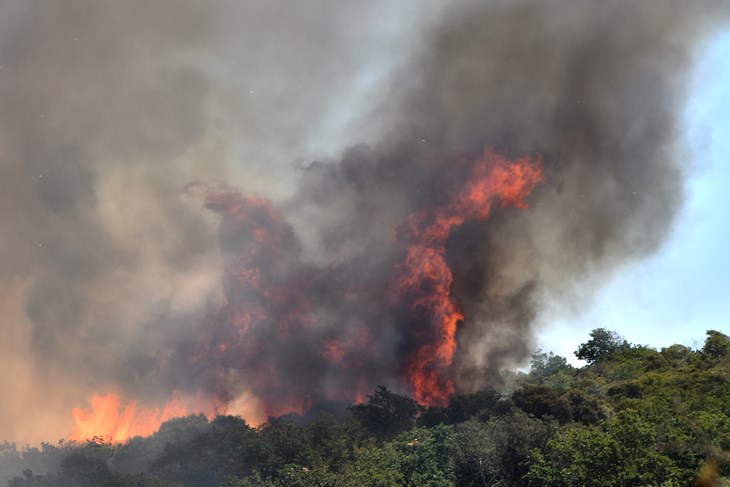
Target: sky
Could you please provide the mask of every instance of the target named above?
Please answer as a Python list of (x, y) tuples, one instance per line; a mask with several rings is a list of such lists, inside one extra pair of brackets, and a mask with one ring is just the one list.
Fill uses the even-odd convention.
[(683, 129), (689, 169), (686, 184), (686, 201), (669, 238), (656, 254), (642, 261), (630, 264), (617, 272), (613, 279), (597, 292), (584, 309), (567, 317), (556, 318), (548, 312), (543, 319), (544, 324), (536, 346), (563, 356), (576, 365), (581, 363), (573, 355), (579, 344), (588, 340), (590, 330), (601, 327), (617, 331), (630, 342), (660, 348), (677, 343), (693, 347), (702, 346), (706, 330), (713, 329), (730, 334), (730, 216), (728, 212), (730, 180), (730, 50), (730, 29), (717, 36), (703, 48), (693, 72), (690, 93), (684, 115)]

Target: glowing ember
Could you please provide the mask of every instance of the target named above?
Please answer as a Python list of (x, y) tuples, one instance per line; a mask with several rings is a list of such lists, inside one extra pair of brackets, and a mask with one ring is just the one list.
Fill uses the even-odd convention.
[(444, 405), (455, 392), (449, 372), (457, 346), (456, 331), (464, 316), (450, 295), (453, 276), (445, 258), (445, 246), (452, 229), (469, 220), (484, 220), (488, 218), (495, 200), (503, 206), (526, 208), (525, 198), (543, 178), (540, 160), (525, 156), (515, 161), (511, 161), (487, 148), (482, 158), (474, 163), (470, 176), (463, 188), (446, 204), (432, 210), (412, 214), (400, 236), (410, 243), (402, 269), (402, 273), (395, 281), (395, 301), (408, 303), (419, 323), (427, 322), (431, 329), (417, 329), (413, 336), (418, 346), (405, 358), (403, 373), (412, 388), (415, 397), (420, 403)]

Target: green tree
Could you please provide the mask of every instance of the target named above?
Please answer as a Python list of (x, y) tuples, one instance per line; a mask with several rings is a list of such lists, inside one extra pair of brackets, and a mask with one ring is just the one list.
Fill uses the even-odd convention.
[(406, 432), (379, 448), (371, 446), (358, 451), (356, 460), (343, 475), (342, 485), (350, 487), (370, 486), (377, 487), (393, 487), (397, 486), (420, 487), (451, 487), (456, 485), (454, 458), (456, 454), (456, 436), (451, 426), (439, 425), (432, 428), (416, 428)]
[(394, 448), (401, 453), (401, 467), (405, 480), (405, 485), (416, 487), (448, 487), (456, 485), (454, 457), (456, 452), (456, 436), (452, 426), (438, 425), (432, 428), (418, 428), (402, 433), (394, 443)]
[(277, 476), (278, 481), (274, 484), (283, 487), (334, 487), (338, 485), (338, 477), (323, 467), (316, 467), (312, 468), (295, 464), (287, 464), (278, 471)]
[(693, 350), (686, 346), (678, 344), (675, 344), (665, 348), (662, 348), (660, 353), (667, 361), (668, 365), (676, 368), (680, 366), (687, 365), (692, 362), (693, 358), (695, 358), (696, 354)]
[(29, 469), (25, 471), (22, 478), (15, 478), (8, 482), (8, 487), (97, 487), (101, 486), (110, 487), (166, 487), (168, 484), (158, 479), (141, 474), (137, 475), (127, 475), (111, 471), (105, 461), (101, 459), (88, 457), (80, 454), (73, 454), (62, 460), (60, 472), (54, 474), (40, 475), (33, 474)]
[(713, 330), (709, 330), (706, 332), (707, 338), (703, 347), (702, 351), (704, 355), (712, 359), (718, 359), (727, 355), (730, 350), (730, 337), (720, 332)]
[(366, 485), (373, 487), (397, 487), (405, 485), (405, 479), (401, 467), (403, 460), (401, 452), (389, 443), (382, 447), (368, 446), (357, 451), (355, 461), (350, 464), (344, 473), (342, 482), (345, 487), (358, 487)]
[(531, 356), (531, 366), (528, 377), (531, 382), (538, 384), (544, 384), (548, 378), (560, 372), (567, 371), (574, 369), (569, 365), (564, 357), (553, 354), (553, 352), (546, 353), (539, 349)]
[(309, 437), (309, 441), (315, 454), (316, 462), (327, 467), (331, 471), (338, 472), (342, 471), (348, 463), (354, 459), (355, 449), (366, 440), (366, 435), (357, 421), (351, 418), (340, 420), (330, 414), (322, 413), (305, 427)]
[(399, 434), (414, 427), (416, 419), (424, 409), (416, 401), (406, 396), (393, 393), (383, 386), (379, 386), (373, 394), (368, 396), (368, 403), (351, 406), (350, 410), (354, 418), (358, 420), (367, 432), (382, 440), (394, 438)]
[(529, 385), (515, 392), (512, 397), (513, 403), (519, 408), (529, 414), (531, 414), (538, 418), (549, 416), (554, 418), (560, 422), (563, 423), (573, 420), (573, 414), (571, 405), (567, 398), (562, 395), (561, 391), (557, 391), (549, 387), (536, 385)]
[(597, 328), (590, 332), (591, 339), (585, 343), (581, 343), (575, 355), (578, 359), (583, 360), (590, 364), (613, 358), (616, 354), (629, 346), (628, 342), (615, 331), (610, 331), (604, 328)]
[(549, 442), (545, 451), (533, 451), (533, 460), (526, 478), (530, 485), (545, 486), (584, 485), (619, 487), (654, 485), (688, 485), (695, 474), (695, 469), (684, 469), (657, 448), (656, 437), (656, 426), (642, 417), (636, 410), (625, 410), (597, 426), (569, 426)]
[(532, 450), (542, 450), (558, 425), (552, 420), (541, 420), (518, 410), (502, 416), (490, 418), (486, 423), (473, 419), (456, 426), (460, 448), (457, 465), (458, 485), (518, 485), (528, 469)]
[(270, 454), (259, 458), (258, 470), (266, 476), (276, 476), (278, 471), (287, 464), (294, 464), (311, 469), (315, 465), (317, 456), (306, 430), (294, 422), (291, 418), (285, 417), (278, 418), (269, 418), (269, 422), (260, 427), (258, 432), (260, 440), (269, 448), (265, 451)]
[(498, 412), (500, 403), (503, 398), (502, 394), (492, 389), (487, 390), (479, 391), (469, 394), (454, 396), (450, 401), (446, 411), (447, 422), (450, 424), (456, 424), (467, 420), (473, 417), (478, 417), (484, 421)]

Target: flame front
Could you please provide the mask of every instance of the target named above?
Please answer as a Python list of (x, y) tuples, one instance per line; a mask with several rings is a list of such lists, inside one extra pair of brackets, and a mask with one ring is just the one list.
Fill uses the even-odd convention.
[(75, 424), (73, 431), (66, 439), (72, 442), (80, 442), (97, 438), (114, 443), (121, 443), (136, 436), (148, 436), (157, 431), (162, 423), (170, 419), (196, 413), (203, 413), (210, 417), (225, 411), (225, 407), (217, 406), (202, 398), (184, 398), (176, 394), (161, 408), (144, 407), (134, 400), (124, 402), (120, 394), (115, 391), (104, 395), (93, 395), (89, 400), (91, 409), (74, 408), (72, 413)]
[(152, 434), (168, 418), (194, 413), (240, 412), (250, 422), (292, 412), (301, 413), (321, 400), (363, 401), (378, 384), (390, 384), (426, 405), (444, 405), (456, 390), (453, 374), (458, 330), (466, 317), (451, 293), (454, 275), (447, 261), (446, 246), (453, 229), (468, 221), (486, 221), (495, 205), (526, 208), (525, 198), (543, 178), (540, 159), (527, 156), (511, 161), (489, 149), (474, 161), (460, 160), (450, 186), (444, 186), (436, 201), (427, 201), (400, 226), (389, 257), (376, 272), (355, 272), (338, 262), (318, 268), (300, 257), (301, 247), (292, 227), (270, 201), (225, 187), (211, 188), (192, 184), (188, 190), (204, 198), (206, 208), (221, 216), (219, 243), (225, 265), (222, 305), (201, 326), (196, 337), (179, 348), (189, 352), (177, 365), (194, 394), (172, 393), (165, 407), (148, 408), (133, 400), (124, 401), (119, 394), (95, 395), (90, 399), (91, 409), (74, 409), (75, 428), (69, 440), (79, 441), (99, 436), (120, 443), (134, 436)]
[(427, 328), (419, 328), (412, 333), (416, 345), (404, 360), (402, 372), (418, 401), (427, 405), (444, 405), (455, 391), (450, 371), (457, 348), (456, 331), (465, 317), (450, 295), (454, 276), (446, 261), (446, 243), (453, 229), (468, 220), (484, 220), (488, 218), (495, 200), (503, 206), (527, 207), (524, 200), (543, 178), (541, 159), (525, 156), (513, 162), (488, 148), (472, 167), (471, 173), (463, 187), (448, 203), (431, 210), (418, 212), (410, 216), (407, 223), (398, 235), (409, 243), (401, 274), (395, 281), (395, 301), (408, 303), (418, 324), (427, 323)]

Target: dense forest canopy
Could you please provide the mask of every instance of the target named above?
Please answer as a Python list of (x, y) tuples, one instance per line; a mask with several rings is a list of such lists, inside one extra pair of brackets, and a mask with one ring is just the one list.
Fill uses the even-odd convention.
[(337, 403), (324, 404), (302, 416), (293, 414), (272, 418), (255, 428), (236, 416), (219, 416), (211, 420), (199, 414), (165, 422), (156, 434), (117, 445), (101, 437), (82, 444), (60, 443), (21, 448), (9, 442), (0, 445), (0, 480), (9, 487), (112, 487), (387, 486), (576, 486), (581, 485), (604, 486), (730, 486), (730, 336), (711, 329), (701, 347), (674, 345), (660, 350), (629, 343), (613, 331), (599, 328), (574, 353), (588, 364), (576, 369), (565, 358), (538, 350), (532, 358), (529, 372), (504, 372), (502, 389), (454, 396), (446, 407), (424, 407), (413, 399), (378, 386), (365, 403), (349, 406)]

